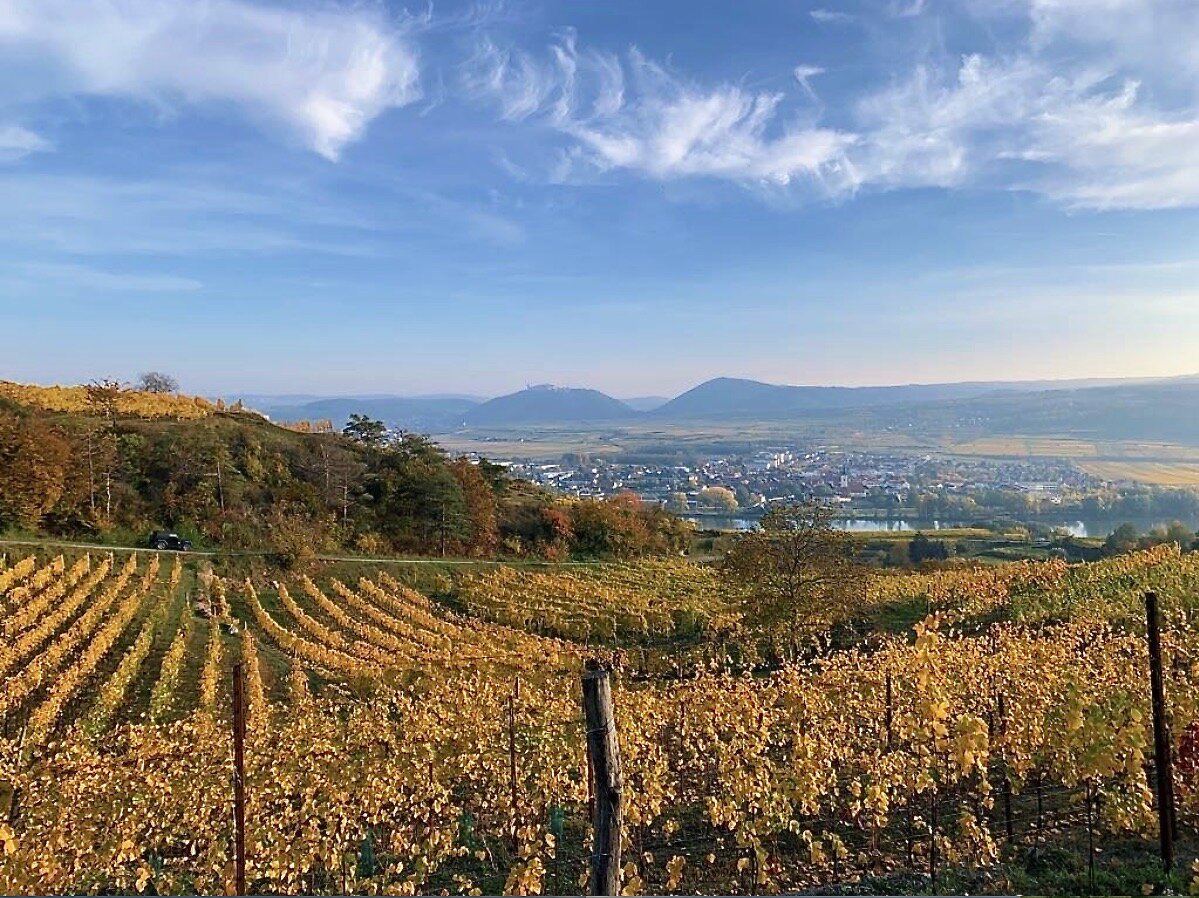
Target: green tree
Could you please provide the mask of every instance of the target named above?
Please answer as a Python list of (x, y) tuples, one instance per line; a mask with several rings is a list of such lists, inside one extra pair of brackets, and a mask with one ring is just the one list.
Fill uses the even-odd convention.
[(358, 414), (351, 414), (348, 422), (341, 432), (352, 441), (361, 445), (373, 448), (381, 448), (388, 440), (388, 431), (386, 425), (381, 421), (372, 419), (367, 416)]
[(1133, 551), (1139, 546), (1139, 532), (1135, 525), (1125, 522), (1115, 529), (1106, 539), (1104, 545), (1105, 552), (1109, 554), (1120, 554)]
[(813, 634), (847, 618), (860, 608), (862, 592), (859, 583), (862, 575), (852, 556), (852, 544), (846, 534), (832, 527), (832, 510), (825, 506), (811, 503), (773, 506), (763, 518), (758, 529), (739, 537), (724, 559), (723, 569), (742, 599), (746, 621), (789, 649), (795, 650)]
[(948, 546), (942, 541), (934, 541), (930, 539), (922, 532), (917, 532), (909, 544), (908, 553), (910, 562), (914, 565), (918, 565), (925, 561), (936, 561), (948, 559), (949, 553)]
[(428, 439), (414, 435), (406, 436), (380, 456), (374, 469), (367, 477), (366, 488), (371, 503), (375, 528), (405, 550), (448, 553), (469, 543), (471, 533), (469, 517), (461, 484), (451, 471), (444, 453)]
[(1169, 542), (1174, 542), (1184, 551), (1191, 549), (1195, 542), (1196, 535), (1192, 530), (1182, 523), (1178, 521), (1173, 521), (1167, 527), (1165, 533), (1165, 540)]

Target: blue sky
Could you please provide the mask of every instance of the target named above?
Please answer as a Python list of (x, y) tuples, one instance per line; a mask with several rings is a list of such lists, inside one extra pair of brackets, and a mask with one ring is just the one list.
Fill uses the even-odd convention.
[(707, 2), (523, 2), (400, 4), (242, 0), (0, 0), (0, 377), (52, 383), (167, 369), (192, 392), (501, 392), (540, 382), (593, 386), (621, 395), (677, 392), (713, 375), (741, 375), (777, 382), (849, 384), (1194, 373), (1199, 367), (1199, 9), (1195, 0), (898, 0)]

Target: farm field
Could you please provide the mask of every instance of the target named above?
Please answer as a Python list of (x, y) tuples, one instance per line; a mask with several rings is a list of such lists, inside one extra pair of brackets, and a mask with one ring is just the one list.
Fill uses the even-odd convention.
[(1078, 466), (1085, 472), (1109, 481), (1133, 481), (1149, 484), (1180, 487), (1199, 486), (1199, 463), (1187, 463), (1123, 461), (1085, 461)]
[(956, 454), (974, 456), (999, 457), (1094, 458), (1101, 451), (1095, 442), (1068, 438), (1026, 437), (1014, 436), (988, 436), (962, 443), (951, 444), (948, 448)]
[(938, 447), (937, 440), (884, 430), (861, 430), (851, 426), (832, 426), (811, 422), (708, 422), (668, 423), (656, 422), (621, 422), (591, 429), (578, 423), (516, 428), (475, 428), (436, 434), (437, 442), (453, 452), (476, 452), (493, 458), (508, 457), (535, 460), (555, 460), (565, 453), (611, 456), (668, 446), (673, 450), (706, 452), (714, 447), (798, 440), (834, 450), (849, 445), (858, 449), (927, 451)]
[[(818, 638), (808, 658), (776, 663), (743, 627), (714, 571), (673, 561), (567, 570), (469, 572), (447, 587), (422, 593), (397, 573), (219, 576), (200, 560), (148, 555), (12, 556), (0, 566), (2, 733), (0, 744), (0, 892), (220, 892), (232, 889), (231, 668), (240, 662), (246, 677), (247, 878), (252, 891), (270, 893), (577, 893), (587, 868), (589, 783), (578, 676), (587, 657), (611, 666), (625, 779), (624, 885), (629, 893), (764, 893), (850, 886), (857, 891), (1113, 891), (1188, 887), (1199, 804), (1194, 743), (1199, 712), (1199, 556), (1161, 548), (1081, 567), (1055, 562), (875, 578), (863, 586), (872, 609), (917, 608), (918, 624), (837, 648)], [(1152, 757), (1142, 592), (1161, 594), (1167, 694), (1175, 727), (1180, 848), (1177, 875), (1166, 881), (1155, 858), (1156, 821), (1146, 768)], [(1099, 846), (1093, 874), (1088, 866), (1088, 836)]]
[[(1195, 448), (1171, 443), (1135, 441), (1099, 441), (1062, 437), (1008, 435), (984, 437), (964, 442), (945, 443), (944, 450), (964, 456), (1046, 458), (1072, 459), (1077, 461), (1080, 468), (1106, 479), (1141, 479), (1145, 482), (1172, 484), (1170, 479), (1150, 479), (1162, 476), (1169, 477), (1173, 471), (1199, 468), (1199, 452)], [(1125, 471), (1136, 471), (1139, 477), (1125, 477)]]

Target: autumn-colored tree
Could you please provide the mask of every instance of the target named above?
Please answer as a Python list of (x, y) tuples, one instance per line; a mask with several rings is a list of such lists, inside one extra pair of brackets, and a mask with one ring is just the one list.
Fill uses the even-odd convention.
[(675, 513), (684, 513), (688, 511), (688, 503), (687, 494), (683, 492), (673, 492), (666, 504), (666, 510)]
[(54, 427), (35, 417), (24, 418), (0, 412), (0, 524), (13, 524), (32, 529), (37, 528), (46, 514), (54, 508), (64, 493), (71, 462), (71, 447), (64, 435)]
[(316, 559), (319, 553), (325, 552), (332, 548), (332, 519), (316, 517), (307, 508), (289, 503), (275, 506), (267, 520), (269, 545), (276, 563), (285, 568), (302, 569), (309, 567)]
[(736, 510), (738, 506), (738, 501), (734, 491), (725, 487), (714, 486), (702, 488), (699, 493), (700, 504), (706, 507), (726, 511)]
[(468, 550), (470, 554), (481, 557), (493, 554), (499, 543), (498, 512), (496, 499), (491, 487), (484, 478), (477, 465), (460, 458), (453, 462), (451, 468), (461, 487), (470, 531)]
[[(99, 446), (93, 449), (93, 471), (101, 476), (104, 501), (104, 520), (110, 521), (113, 513), (114, 491), (118, 458), (116, 418), (122, 398), (126, 392), (124, 385), (112, 379), (101, 379), (90, 383), (85, 389), (87, 403), (92, 413), (103, 418), (106, 424), (105, 429), (97, 434)], [(99, 468), (94, 468), (94, 462), (97, 457), (105, 463)], [(93, 509), (95, 504), (93, 491)]]
[(125, 386), (118, 381), (110, 379), (100, 379), (90, 383), (85, 387), (86, 399), (89, 408), (93, 413), (106, 419), (110, 427), (114, 427), (120, 401), (125, 392)]
[(570, 514), (564, 509), (558, 506), (549, 506), (542, 509), (540, 516), (544, 529), (544, 535), (540, 545), (541, 554), (551, 560), (558, 560), (568, 555), (575, 538)]

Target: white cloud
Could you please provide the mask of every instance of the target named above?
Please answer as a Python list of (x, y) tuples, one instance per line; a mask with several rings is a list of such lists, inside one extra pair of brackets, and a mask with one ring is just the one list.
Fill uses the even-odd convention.
[[(970, 5), (985, 15), (1017, 16), (1028, 22), (1027, 37), (992, 55), (968, 55), (951, 67), (921, 64), (907, 77), (857, 103), (857, 119), (864, 135), (853, 158), (864, 181), (889, 187), (983, 185), (1035, 190), (1069, 206), (1093, 208), (1157, 208), (1199, 205), (1199, 27), (1194, 3), (1187, 0), (974, 0)], [(1191, 15), (1180, 15), (1189, 4)]]
[[(549, 59), (541, 62), (523, 51), (499, 49), (485, 42), (464, 69), (463, 82), (470, 94), (497, 102), (504, 118), (511, 120), (536, 119), (575, 139), (579, 150), (564, 157), (569, 167), (581, 160), (597, 170), (627, 169), (662, 180), (698, 175), (748, 183), (787, 185), (799, 180), (815, 182), (834, 192), (853, 186), (855, 175), (845, 153), (855, 138), (835, 130), (786, 121), (780, 111), (783, 94), (752, 92), (731, 83), (705, 87), (693, 84), (633, 50), (623, 59), (611, 54), (579, 50), (571, 33), (551, 47)], [(803, 69), (804, 78), (817, 72)]]
[(814, 101), (818, 98), (811, 84), (811, 79), (825, 73), (825, 69), (822, 67), (802, 64), (794, 67), (793, 74), (796, 80), (804, 90)]
[(1047, 175), (1038, 180), (1039, 189), (1071, 205), (1096, 208), (1165, 208), (1199, 205), (1199, 116), (1193, 111), (1172, 117), (1140, 101), (1141, 85), (1130, 80), (1111, 90), (1076, 94), (1071, 85), (1051, 84), (1032, 119), (1021, 157), (1030, 161), (1062, 167), (1065, 173)]
[(19, 77), (21, 94), (77, 94), (130, 98), (170, 108), (180, 104), (232, 104), (263, 123), (284, 127), (321, 155), (334, 160), (383, 110), (411, 103), (420, 96), (418, 58), (401, 31), (380, 14), (357, 7), (307, 9), (225, 0), (0, 0), (0, 51), (9, 56), (5, 64), (11, 88)]
[(954, 187), (964, 183), (998, 155), (995, 147), (982, 147), (985, 142), (1005, 142), (1009, 127), (1028, 118), (1031, 87), (1036, 83), (1037, 72), (1027, 65), (1014, 63), (1005, 68), (993, 68), (980, 56), (966, 57), (952, 79), (927, 66), (919, 66), (909, 78), (860, 102), (856, 115), (866, 134), (857, 160), (865, 180), (891, 187), (920, 186)]
[[(751, 91), (738, 84), (699, 85), (633, 51), (625, 57), (579, 49), (570, 32), (543, 58), (485, 43), (464, 71), (468, 92), (494, 100), (508, 121), (537, 120), (574, 139), (562, 156), (556, 177), (571, 178), (582, 163), (599, 170), (625, 169), (663, 180), (695, 175), (771, 186), (813, 181), (833, 195), (864, 188), (977, 187), (1031, 190), (1067, 206), (1091, 208), (1155, 208), (1199, 205), (1199, 21), (1194, 0), (956, 0), (958, 11), (980, 17), (990, 38), (986, 51), (942, 61), (924, 51), (908, 73), (856, 99), (840, 98), (841, 129), (796, 114), (795, 94)], [(917, 16), (927, 11), (927, 0), (888, 0), (881, 11), (891, 16)], [(811, 79), (824, 73), (820, 66), (803, 63), (792, 70), (798, 90), (817, 100)], [(809, 13), (818, 23), (843, 23), (853, 18), (841, 12), (815, 8)]]
[(11, 125), (0, 125), (0, 161), (12, 161), (36, 152), (44, 152), (53, 149), (52, 144), (44, 138), (33, 132), (21, 126)]
[(820, 8), (810, 11), (809, 15), (813, 20), (823, 24), (849, 24), (855, 22), (855, 17), (848, 13)]
[[(540, 122), (571, 138), (553, 177), (566, 180), (579, 174), (581, 164), (594, 171), (626, 170), (663, 180), (694, 176), (777, 186), (815, 182), (826, 194), (846, 194), (862, 188), (977, 187), (1031, 190), (1066, 206), (1092, 208), (1155, 208), (1199, 205), (1199, 77), (1179, 78), (1181, 72), (1199, 73), (1199, 20), (1192, 0), (957, 0), (962, 10), (987, 19), (1007, 19), (991, 32), (999, 48), (942, 62), (927, 54), (906, 74), (856, 100), (841, 98), (843, 128), (824, 127), (814, 117), (827, 111), (823, 102), (800, 117), (795, 93), (755, 92), (737, 84), (699, 85), (631, 50), (625, 57), (579, 48), (569, 32), (542, 57), (483, 43), (463, 72), (468, 93), (496, 102), (505, 120)], [(811, 81), (824, 68), (805, 63), (792, 70), (798, 90), (817, 100)], [(918, 15), (926, 8), (922, 0), (890, 0), (889, 15)], [(842, 14), (813, 9), (817, 21), (842, 21)], [(1178, 48), (1163, 61), (1160, 46)]]

